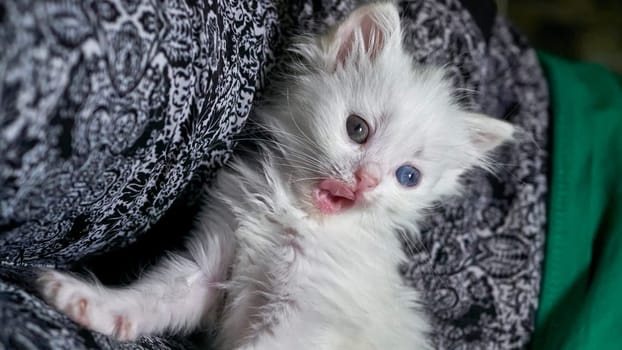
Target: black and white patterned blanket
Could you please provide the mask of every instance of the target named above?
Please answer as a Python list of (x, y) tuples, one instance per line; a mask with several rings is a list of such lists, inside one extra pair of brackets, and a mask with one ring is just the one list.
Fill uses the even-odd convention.
[[(277, 2), (250, 0), (7, 0), (0, 3), (0, 349), (147, 349), (192, 348), (186, 339), (166, 337), (145, 338), (126, 345), (79, 327), (38, 300), (29, 283), (35, 267), (75, 268), (86, 264), (105, 275), (120, 276), (128, 273), (124, 259), (141, 262), (184, 235), (186, 218), (204, 182), (226, 161), (260, 87), (269, 81), (269, 72), (278, 67), (291, 33), (323, 30), (353, 9), (353, 1), (305, 0)], [(447, 0), (411, 0), (401, 3), (406, 43), (418, 61), (446, 65), (466, 105), (521, 126), (528, 136), (499, 153), (500, 169), (495, 177), (476, 170), (466, 178), (466, 196), (435, 210), (424, 226), (421, 245), (404, 245), (411, 252), (412, 262), (403, 268), (406, 278), (426, 296), (435, 319), (435, 342), (442, 349), (473, 349), (522, 348), (529, 342), (537, 306), (546, 219), (548, 98), (547, 87), (533, 50), (495, 11), (493, 1)]]

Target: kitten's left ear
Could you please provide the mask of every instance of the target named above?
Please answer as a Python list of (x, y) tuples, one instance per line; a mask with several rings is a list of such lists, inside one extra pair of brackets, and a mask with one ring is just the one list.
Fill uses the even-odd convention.
[(465, 117), (470, 140), (476, 151), (482, 156), (497, 147), (506, 142), (511, 141), (516, 130), (512, 125), (506, 122), (480, 114), (472, 113), (467, 113)]
[(336, 29), (332, 37), (331, 49), (336, 65), (345, 65), (348, 60), (360, 61), (365, 56), (372, 61), (377, 58), (380, 53), (391, 45), (399, 45), (401, 40), (400, 21), (398, 10), (394, 4), (388, 2), (386, 3), (378, 3), (362, 6), (349, 15)]

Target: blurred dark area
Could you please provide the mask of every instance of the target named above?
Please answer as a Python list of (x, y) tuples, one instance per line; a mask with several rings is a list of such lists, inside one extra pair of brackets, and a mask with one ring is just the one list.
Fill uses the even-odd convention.
[(607, 66), (618, 72), (622, 73), (622, 0), (497, 0), (499, 10), (507, 16), (528, 38), (533, 46), (539, 49), (568, 58), (596, 62)]

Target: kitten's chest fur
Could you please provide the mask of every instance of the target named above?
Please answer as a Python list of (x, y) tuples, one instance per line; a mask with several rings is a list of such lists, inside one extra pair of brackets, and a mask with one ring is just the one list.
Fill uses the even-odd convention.
[[(222, 188), (221, 197), (235, 214), (237, 249), (229, 278), (224, 312), (221, 318), (221, 338), (226, 340), (272, 336), (279, 340), (274, 349), (308, 348), (363, 349), (401, 349), (401, 345), (421, 341), (424, 323), (421, 311), (415, 310), (418, 299), (416, 292), (404, 285), (397, 266), (405, 260), (399, 240), (389, 228), (370, 227), (353, 215), (337, 217), (314, 217), (297, 208), (294, 196), (286, 181), (278, 177), (270, 166), (264, 164), (249, 177), (258, 181), (246, 181), (240, 190), (239, 183), (234, 192), (235, 179), (227, 176), (219, 183)], [(242, 166), (246, 175), (254, 166)], [(231, 345), (223, 344), (222, 349)]]

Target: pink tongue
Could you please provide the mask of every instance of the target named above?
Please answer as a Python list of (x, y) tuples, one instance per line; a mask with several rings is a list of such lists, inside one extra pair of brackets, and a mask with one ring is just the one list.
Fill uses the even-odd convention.
[(333, 179), (322, 180), (318, 186), (318, 190), (316, 192), (316, 205), (323, 214), (332, 214), (338, 212), (344, 207), (352, 205), (356, 197), (354, 191), (346, 184), (340, 181)]

